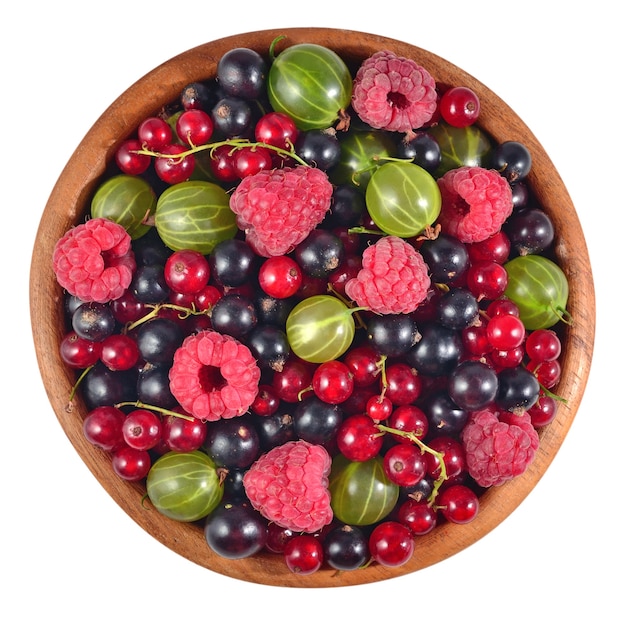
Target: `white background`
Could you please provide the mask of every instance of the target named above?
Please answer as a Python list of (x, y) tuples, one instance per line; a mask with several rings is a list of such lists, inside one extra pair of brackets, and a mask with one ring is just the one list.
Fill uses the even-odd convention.
[[(626, 50), (616, 2), (534, 2), (403, 1), (358, 3), (317, 0), (313, 3), (188, 0), (181, 2), (110, 0), (104, 3), (40, 2), (39, 8), (24, 2), (3, 11), (2, 57), (2, 93), (1, 200), (4, 249), (2, 320), (2, 432), (0, 496), (1, 547), (0, 614), (15, 617), (51, 610), (65, 616), (213, 616), (216, 612), (263, 617), (338, 615), (361, 617), (384, 615), (544, 616), (591, 615), (618, 616), (622, 611), (624, 540), (623, 450), (626, 433), (623, 377), (624, 335), (623, 274), (625, 109), (622, 96)], [(244, 583), (201, 569), (158, 543), (123, 513), (86, 469), (61, 430), (43, 390), (33, 350), (28, 302), (28, 274), (37, 225), (53, 185), (76, 146), (95, 120), (117, 96), (156, 65), (192, 47), (223, 36), (260, 29), (298, 26), (338, 27), (370, 32), (403, 40), (440, 55), (469, 72), (507, 101), (538, 137), (567, 185), (585, 230), (595, 276), (598, 320), (594, 363), (584, 400), (564, 445), (536, 489), (508, 519), (484, 539), (454, 557), (424, 571), (364, 587), (321, 590), (287, 589)]]

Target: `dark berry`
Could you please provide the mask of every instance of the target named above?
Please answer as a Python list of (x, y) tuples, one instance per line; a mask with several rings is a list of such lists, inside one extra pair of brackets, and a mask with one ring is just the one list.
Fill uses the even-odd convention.
[(409, 315), (397, 314), (387, 314), (383, 315), (375, 315), (369, 321), (367, 327), (367, 337), (369, 344), (379, 355), (394, 357), (399, 356), (409, 351), (414, 344), (418, 341), (420, 336), (417, 325)]
[(325, 278), (339, 267), (345, 255), (345, 249), (343, 244), (337, 236), (329, 231), (322, 229), (314, 229), (295, 249), (293, 253), (294, 258), (304, 273), (315, 278)]
[(266, 62), (258, 52), (248, 48), (235, 48), (225, 53), (218, 62), (217, 71), (217, 81), (223, 92), (229, 96), (252, 100), (258, 98), (264, 90), (267, 68)]

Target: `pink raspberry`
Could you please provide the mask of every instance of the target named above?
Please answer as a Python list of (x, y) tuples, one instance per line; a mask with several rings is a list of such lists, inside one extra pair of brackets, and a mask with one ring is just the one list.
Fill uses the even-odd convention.
[(230, 206), (237, 216), (238, 227), (246, 233), (246, 239), (259, 255), (266, 257), (286, 254), (301, 242), (324, 218), (330, 206), (333, 188), (327, 176), (322, 170), (302, 165), (292, 168), (278, 168), (262, 171), (244, 178), (231, 195)]
[(352, 106), (360, 119), (374, 128), (411, 134), (432, 119), (437, 107), (437, 96), (435, 80), (428, 71), (410, 59), (398, 56), (390, 51), (378, 51), (363, 62), (357, 72), (353, 83)]
[(121, 297), (131, 283), (136, 266), (135, 258), (131, 246), (131, 237), (122, 225), (104, 218), (93, 218), (70, 229), (57, 241), (53, 254), (53, 267), (58, 283), (71, 294), (86, 302), (104, 303)]
[(539, 446), (539, 438), (527, 411), (520, 414), (502, 411), (499, 416), (488, 410), (482, 410), (473, 415), (461, 434), (461, 439), (466, 451), (466, 460), (469, 474), (482, 487), (497, 486), (523, 473), (531, 463)]
[(232, 337), (214, 331), (206, 330), (187, 337), (175, 352), (169, 373), (170, 389), (172, 394), (187, 413), (199, 419), (211, 421), (244, 415), (257, 395), (260, 376), (260, 370), (249, 348)]
[(302, 440), (286, 442), (270, 450), (253, 463), (243, 478), (244, 489), (251, 504), (267, 519), (286, 529), (296, 532), (316, 532), (333, 520), (333, 512), (331, 508), (328, 476), (331, 468), (331, 457), (323, 446), (311, 444)]
[(426, 298), (430, 285), (427, 265), (419, 252), (405, 240), (394, 236), (385, 236), (364, 250), (362, 257), (362, 267), (355, 278), (349, 280), (345, 285), (345, 293), (360, 306), (380, 314), (405, 314), (413, 312)]
[(438, 222), (441, 226), (441, 230), (465, 243), (481, 242), (499, 231), (502, 225), (512, 212), (513, 208), (512, 190), (507, 180), (496, 171), (479, 167), (463, 167), (450, 170), (437, 180), (441, 192), (442, 204)]

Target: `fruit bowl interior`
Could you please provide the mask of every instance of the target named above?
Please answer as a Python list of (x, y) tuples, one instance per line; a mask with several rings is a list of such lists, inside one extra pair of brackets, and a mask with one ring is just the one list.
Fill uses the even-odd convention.
[[(497, 95), (464, 71), (436, 55), (403, 42), (366, 33), (319, 28), (300, 28), (253, 32), (221, 39), (187, 51), (156, 68), (120, 95), (96, 122), (77, 148), (54, 187), (42, 215), (31, 266), (30, 294), (33, 335), (41, 375), (52, 407), (67, 436), (91, 472), (125, 512), (158, 541), (198, 565), (239, 580), (291, 587), (334, 587), (370, 583), (414, 572), (449, 558), (482, 538), (502, 522), (530, 493), (555, 457), (574, 419), (586, 385), (592, 357), (595, 327), (595, 302), (593, 282), (584, 236), (573, 204), (554, 165), (529, 128)], [(274, 38), (285, 35), (284, 44), (315, 43), (331, 48), (354, 65), (383, 48), (412, 59), (427, 68), (440, 85), (464, 85), (475, 90), (481, 101), (480, 127), (497, 141), (514, 140), (524, 143), (532, 154), (533, 166), (526, 182), (553, 221), (556, 232), (553, 250), (570, 284), (568, 313), (575, 318), (563, 331), (562, 378), (555, 393), (564, 400), (554, 421), (540, 431), (540, 448), (532, 465), (524, 474), (500, 487), (490, 488), (481, 498), (480, 515), (468, 525), (443, 525), (418, 540), (414, 557), (405, 564), (393, 569), (374, 564), (364, 569), (342, 572), (339, 578), (332, 569), (321, 569), (308, 577), (288, 573), (280, 556), (264, 552), (238, 561), (220, 558), (207, 547), (201, 526), (169, 520), (143, 504), (144, 484), (123, 482), (112, 472), (110, 455), (86, 442), (82, 432), (82, 418), (87, 411), (77, 397), (68, 413), (69, 396), (76, 379), (73, 371), (65, 367), (59, 356), (59, 344), (65, 333), (63, 293), (52, 271), (52, 253), (58, 238), (84, 218), (92, 195), (120, 143), (132, 134), (140, 123), (177, 97), (186, 84), (214, 77), (220, 56), (236, 47), (249, 47), (266, 56)]]

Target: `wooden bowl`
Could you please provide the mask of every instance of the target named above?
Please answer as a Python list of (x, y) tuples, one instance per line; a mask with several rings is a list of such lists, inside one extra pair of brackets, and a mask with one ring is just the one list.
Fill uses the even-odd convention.
[[(362, 32), (320, 28), (299, 28), (253, 32), (224, 38), (191, 49), (158, 66), (117, 98), (94, 124), (71, 157), (53, 189), (41, 219), (31, 266), (30, 287), (33, 334), (40, 371), (51, 405), (68, 438), (92, 473), (129, 516), (161, 543), (200, 566), (239, 580), (290, 587), (337, 587), (375, 582), (414, 572), (440, 562), (473, 544), (501, 523), (528, 495), (554, 459), (573, 421), (585, 389), (593, 351), (595, 327), (595, 294), (586, 243), (577, 214), (560, 175), (531, 131), (504, 101), (472, 76), (438, 56), (403, 42)], [(376, 565), (355, 571), (336, 572), (325, 567), (309, 577), (289, 573), (281, 556), (264, 553), (244, 560), (221, 559), (207, 547), (201, 525), (178, 523), (162, 516), (142, 503), (145, 485), (123, 482), (112, 472), (110, 455), (88, 444), (82, 435), (82, 418), (86, 411), (80, 400), (68, 413), (68, 399), (76, 377), (61, 361), (58, 347), (64, 334), (63, 293), (53, 276), (51, 255), (57, 240), (86, 214), (92, 194), (119, 144), (133, 133), (142, 120), (158, 112), (163, 105), (177, 98), (185, 84), (214, 77), (219, 57), (234, 47), (250, 47), (265, 55), (276, 36), (287, 36), (284, 44), (315, 43), (329, 47), (348, 60), (359, 61), (384, 48), (413, 59), (428, 69), (440, 84), (469, 86), (481, 99), (480, 126), (498, 141), (517, 140), (528, 146), (534, 162), (527, 183), (553, 221), (556, 231), (555, 254), (571, 285), (568, 307), (574, 323), (563, 330), (562, 378), (555, 393), (564, 400), (554, 421), (541, 431), (540, 448), (533, 463), (524, 474), (498, 488), (490, 488), (481, 499), (480, 514), (470, 525), (444, 524), (417, 540), (414, 558), (397, 569)]]

